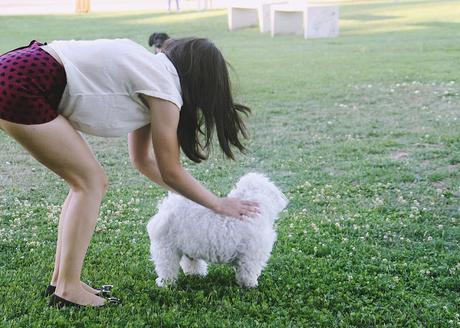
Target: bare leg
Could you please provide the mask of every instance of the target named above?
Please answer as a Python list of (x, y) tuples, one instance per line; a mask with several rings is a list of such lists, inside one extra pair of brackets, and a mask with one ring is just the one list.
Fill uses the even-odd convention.
[(72, 191), (69, 191), (68, 195), (63, 205), (61, 210), (61, 214), (59, 219), (58, 230), (58, 235), (56, 249), (55, 260), (55, 264), (53, 274), (50, 285), (56, 286), (57, 284), (59, 272), (60, 255), (61, 251), (62, 239), (62, 233), (63, 225), (69, 203), (72, 195)]
[[(58, 234), (56, 250), (55, 259), (55, 264), (53, 273), (50, 285), (55, 286), (57, 285), (59, 273), (60, 257), (62, 245), (62, 232), (65, 219), (67, 212), (68, 205), (72, 196), (72, 191), (70, 191), (62, 207), (58, 228)], [(95, 289), (82, 282), (81, 283), (83, 288), (87, 291), (93, 294), (99, 293), (97, 292), (99, 291)]]
[(103, 196), (103, 190), (95, 190), (91, 188), (79, 190), (74, 188), (73, 194), (69, 203), (68, 212), (62, 231), (62, 237), (61, 256), (59, 266), (59, 275), (57, 284), (56, 295), (60, 296), (74, 302), (79, 302), (78, 299), (72, 301), (73, 294), (77, 294), (82, 288), (80, 281), (81, 270), (86, 252), (93, 233), (99, 211), (100, 204)]
[(84, 290), (80, 282), (81, 269), (94, 229), (101, 201), (106, 189), (107, 181), (104, 171), (97, 161), (86, 143), (65, 118), (60, 116), (54, 120), (45, 124), (35, 125), (22, 125), (0, 120), (0, 128), (19, 142), (39, 161), (51, 170), (60, 176), (69, 184), (72, 194), (65, 207), (65, 219), (61, 227), (61, 242), (57, 288), (55, 294), (77, 304), (98, 306), (104, 304), (104, 299)]

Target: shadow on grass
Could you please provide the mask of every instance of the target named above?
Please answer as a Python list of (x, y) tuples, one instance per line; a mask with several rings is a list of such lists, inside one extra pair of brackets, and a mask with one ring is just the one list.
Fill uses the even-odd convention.
[(224, 11), (214, 11), (207, 16), (197, 12), (183, 12), (172, 17), (159, 12), (123, 14), (119, 13), (79, 15), (18, 16), (1, 16), (3, 33), (0, 37), (0, 52), (4, 52), (33, 39), (38, 39), (42, 41), (47, 41), (67, 39), (127, 38), (129, 38), (146, 44), (149, 35), (154, 32), (159, 31), (173, 32), (175, 36), (189, 35), (191, 30), (196, 34), (203, 34), (210, 29), (210, 25), (219, 26), (225, 15)]
[(341, 18), (350, 20), (367, 21), (387, 20), (394, 19), (402, 18), (399, 16), (388, 16), (382, 15), (364, 14), (361, 14), (357, 15), (345, 15)]
[(203, 277), (186, 275), (181, 272), (180, 273), (176, 282), (173, 288), (178, 290), (185, 291), (191, 291), (195, 292), (199, 291), (206, 292), (214, 292), (221, 289), (224, 290), (238, 288), (238, 286), (235, 280), (235, 275), (234, 271), (230, 265), (219, 265), (211, 264), (211, 268), (207, 276)]
[[(433, 38), (442, 33), (441, 29), (447, 28), (453, 32), (458, 31), (459, 23), (434, 22), (420, 23), (411, 23), (397, 22), (403, 17), (395, 15), (380, 15), (375, 11), (390, 8), (417, 6), (428, 3), (424, 1), (409, 1), (405, 2), (388, 0), (384, 2), (359, 4), (344, 4), (340, 6), (341, 19), (373, 24), (371, 28), (364, 28), (355, 22), (353, 26), (341, 25), (341, 37), (334, 39), (305, 40), (297, 36), (283, 36), (272, 38), (268, 35), (260, 34), (256, 28), (250, 28), (228, 33), (226, 26), (226, 12), (222, 10), (214, 10), (206, 13), (188, 12), (172, 15), (156, 12), (108, 13), (101, 13), (85, 15), (13, 16), (5, 16), (1, 18), (4, 26), (4, 32), (0, 37), (0, 52), (7, 51), (35, 39), (46, 41), (65, 39), (129, 38), (146, 46), (149, 34), (158, 31), (166, 31), (174, 37), (187, 36), (191, 35), (208, 37), (214, 40), (225, 40), (225, 44), (231, 44), (230, 49), (234, 46), (239, 47), (243, 44), (253, 44), (256, 48), (258, 43), (264, 44), (268, 48), (275, 48), (287, 46), (296, 48), (311, 44), (328, 46), (352, 44), (356, 43), (355, 37), (368, 35), (374, 38), (394, 38), (394, 33), (409, 27), (424, 28), (416, 31), (401, 31), (407, 38), (428, 37)], [(392, 31), (382, 31), (381, 29), (390, 26)], [(393, 20), (396, 25), (392, 26)]]
[(429, 21), (431, 22), (416, 23), (415, 26), (419, 26), (429, 28), (433, 30), (441, 30), (445, 31), (447, 29), (458, 32), (456, 33), (460, 35), (460, 23), (455, 22), (435, 21)]
[[(395, 0), (387, 0), (389, 1), (372, 3), (368, 2), (364, 3), (357, 3), (355, 4), (351, 3), (341, 4), (340, 7), (347, 10), (351, 10), (355, 12), (360, 10), (367, 11), (382, 10), (394, 8), (408, 7), (416, 5), (426, 4), (428, 2), (424, 0), (409, 1)], [(439, 0), (438, 3), (452, 3), (452, 0)]]
[(186, 276), (181, 273), (175, 285), (170, 287), (162, 288), (157, 287), (151, 288), (148, 292), (149, 297), (152, 302), (160, 306), (170, 306), (182, 303), (193, 304), (211, 301), (219, 301), (225, 298), (234, 297), (247, 290), (239, 287), (236, 283), (234, 273), (230, 267), (222, 267), (215, 270), (211, 270), (206, 277)]

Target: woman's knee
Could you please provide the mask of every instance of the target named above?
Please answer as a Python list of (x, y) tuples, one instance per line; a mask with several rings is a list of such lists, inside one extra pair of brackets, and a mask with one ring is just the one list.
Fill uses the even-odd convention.
[(84, 176), (78, 178), (73, 181), (69, 181), (72, 190), (77, 192), (81, 191), (89, 193), (96, 193), (102, 197), (106, 193), (108, 186), (108, 179), (106, 173), (100, 165), (87, 171)]

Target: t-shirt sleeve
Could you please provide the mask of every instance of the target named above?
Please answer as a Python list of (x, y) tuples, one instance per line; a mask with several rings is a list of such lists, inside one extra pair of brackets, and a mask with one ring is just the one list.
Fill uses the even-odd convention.
[(183, 104), (180, 81), (174, 66), (164, 54), (160, 54), (146, 57), (146, 60), (141, 61), (142, 64), (135, 69), (135, 76), (131, 82), (134, 84), (132, 89), (136, 95), (141, 94), (169, 101), (176, 105), (180, 111)]
[(182, 99), (180, 96), (169, 93), (166, 93), (160, 90), (140, 90), (136, 92), (137, 95), (141, 95), (140, 94), (149, 96), (165, 100), (170, 102), (176, 105), (180, 111), (183, 104)]

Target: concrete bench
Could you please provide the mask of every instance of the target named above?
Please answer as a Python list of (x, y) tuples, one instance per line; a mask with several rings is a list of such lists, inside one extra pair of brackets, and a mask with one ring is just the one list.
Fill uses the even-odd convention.
[(339, 6), (332, 4), (311, 4), (299, 2), (291, 2), (287, 4), (277, 5), (271, 6), (271, 37), (280, 34), (300, 34), (307, 38), (314, 38), (337, 37), (339, 34)]
[(233, 1), (228, 6), (228, 27), (230, 31), (241, 28), (259, 25), (260, 33), (270, 32), (270, 9), (272, 5), (277, 4), (285, 3), (287, 2), (282, 0), (276, 1), (277, 0), (272, 1), (260, 0), (256, 1), (245, 0), (241, 1)]

